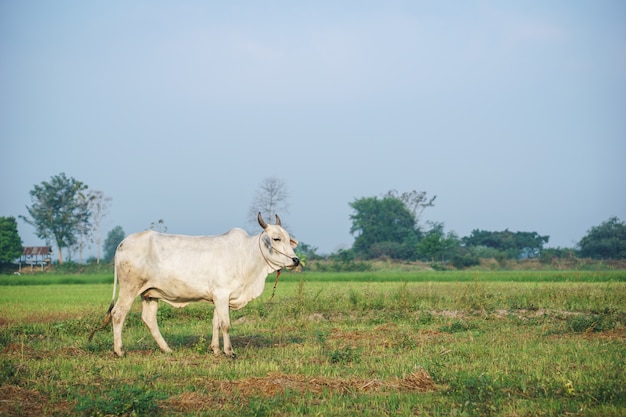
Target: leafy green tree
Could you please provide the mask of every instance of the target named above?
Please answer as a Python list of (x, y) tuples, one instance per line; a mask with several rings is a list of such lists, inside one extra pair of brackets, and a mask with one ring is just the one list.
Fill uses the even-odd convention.
[(417, 245), (417, 250), (420, 256), (426, 259), (437, 260), (435, 259), (443, 260), (452, 256), (459, 245), (459, 240), (457, 235), (453, 232), (445, 233), (443, 223), (435, 222), (437, 223), (431, 223), (432, 227), (422, 238)]
[(414, 217), (401, 200), (393, 197), (385, 197), (381, 199), (374, 197), (359, 198), (349, 204), (355, 212), (350, 216), (352, 223), (350, 233), (356, 236), (353, 248), (357, 255), (367, 258), (374, 258), (384, 256), (388, 256), (395, 259), (411, 259), (415, 254), (415, 246), (418, 240), (418, 233), (415, 228), (415, 221)]
[(108, 233), (106, 238), (104, 242), (104, 262), (112, 262), (117, 248), (119, 244), (125, 238), (125, 234), (121, 226), (117, 226)]
[(32, 205), (26, 207), (30, 217), (20, 216), (25, 222), (35, 227), (37, 236), (49, 242), (54, 240), (58, 249), (59, 263), (63, 263), (62, 247), (69, 248), (77, 243), (77, 237), (90, 221), (90, 213), (87, 201), (84, 194), (88, 187), (83, 183), (62, 173), (52, 177), (49, 182), (44, 181), (40, 185), (36, 185), (30, 192)]
[(478, 265), (480, 264), (480, 258), (475, 252), (472, 248), (458, 246), (453, 252), (450, 259), (451, 264), (456, 268), (460, 269)]
[(317, 253), (318, 249), (317, 247), (308, 244), (303, 242), (299, 242), (297, 247), (295, 251), (297, 255), (301, 260), (305, 258), (309, 260), (318, 260), (324, 258)]
[(496, 232), (475, 229), (471, 232), (470, 236), (464, 237), (461, 242), (466, 246), (471, 247), (482, 247), (494, 249), (502, 253), (504, 257), (510, 258), (535, 257), (539, 256), (544, 244), (549, 241), (549, 236), (542, 236), (535, 232), (512, 232), (507, 229), (503, 231), (494, 231)]
[(23, 245), (17, 229), (17, 223), (15, 217), (0, 217), (0, 264), (10, 263), (21, 256), (23, 251)]
[(611, 217), (606, 221), (597, 226), (591, 228), (585, 236), (579, 241), (580, 256), (598, 259), (626, 259), (626, 223), (621, 221), (616, 217)]
[(544, 248), (541, 252), (541, 258), (542, 262), (549, 262), (555, 259), (572, 259), (577, 256), (576, 249), (572, 248), (565, 248), (558, 247), (554, 248)]

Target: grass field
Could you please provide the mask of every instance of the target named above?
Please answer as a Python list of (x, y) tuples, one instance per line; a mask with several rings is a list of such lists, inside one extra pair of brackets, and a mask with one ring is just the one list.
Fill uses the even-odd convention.
[(110, 302), (112, 275), (0, 277), (0, 415), (75, 415), (274, 416), (283, 415), (558, 416), (626, 416), (626, 271), (583, 272), (579, 271), (417, 272), (390, 272), (282, 274), (274, 298), (270, 298), (275, 276), (269, 276), (263, 296), (231, 315), (231, 334), (238, 359), (214, 356), (210, 348), (212, 305), (198, 302), (178, 311), (161, 302), (159, 321), (162, 334), (176, 352), (168, 354), (161, 353), (140, 318), (140, 302), (136, 302), (124, 328), (125, 358), (113, 356), (111, 329), (96, 334), (91, 344), (86, 343), (89, 332), (100, 322)]

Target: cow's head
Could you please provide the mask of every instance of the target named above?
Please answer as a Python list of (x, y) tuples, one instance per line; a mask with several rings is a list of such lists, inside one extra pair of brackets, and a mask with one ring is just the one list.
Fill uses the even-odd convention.
[(299, 259), (296, 255), (293, 250), (298, 244), (281, 225), (280, 217), (276, 215), (276, 225), (269, 225), (264, 221), (260, 212), (257, 217), (259, 224), (264, 230), (259, 239), (263, 244), (261, 250), (263, 255), (269, 264), (276, 269), (281, 269), (284, 267), (291, 269), (297, 267), (300, 263)]

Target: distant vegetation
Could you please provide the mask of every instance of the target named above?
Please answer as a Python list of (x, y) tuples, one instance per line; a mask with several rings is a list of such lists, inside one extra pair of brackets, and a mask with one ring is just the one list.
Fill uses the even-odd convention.
[[(296, 251), (304, 263), (318, 270), (365, 270), (371, 268), (370, 260), (428, 263), (434, 269), (460, 269), (484, 266), (487, 260), (494, 260), (502, 267), (511, 265), (511, 261), (539, 259), (543, 266), (583, 258), (598, 260), (626, 260), (626, 224), (615, 216), (590, 229), (575, 248), (544, 248), (551, 238), (536, 231), (494, 231), (475, 229), (468, 236), (460, 237), (453, 231), (446, 232), (444, 222), (421, 222), (423, 211), (435, 207), (436, 196), (428, 197), (426, 192), (414, 191), (401, 193), (391, 190), (379, 197), (375, 196), (358, 198), (349, 204), (354, 212), (349, 216), (352, 223), (350, 230), (355, 239), (352, 247), (330, 254), (320, 254), (315, 246), (302, 241)], [(104, 242), (101, 237), (102, 218), (107, 214), (111, 201), (103, 192), (89, 189), (87, 185), (62, 173), (36, 186), (30, 192), (32, 203), (27, 209), (29, 216), (18, 216), (35, 227), (37, 236), (47, 242), (55, 242), (59, 266), (63, 272), (80, 272), (86, 270), (85, 266), (77, 266), (71, 254), (79, 253), (77, 264), (83, 265), (82, 250), (93, 244), (98, 250), (98, 255), (85, 263), (112, 262), (116, 247), (126, 235), (119, 225), (109, 231)], [(277, 210), (286, 210), (288, 193), (284, 182), (271, 176), (262, 181), (250, 207), (250, 213), (261, 211), (270, 219)], [(21, 253), (21, 239), (18, 234), (15, 217), (0, 217), (0, 268), (5, 272), (14, 272), (11, 264)], [(167, 232), (164, 220), (151, 223), (149, 228)], [(69, 258), (70, 264), (66, 268), (61, 267)], [(62, 255), (64, 248), (68, 254), (65, 259)], [(101, 260), (101, 248), (105, 254)]]
[[(545, 249), (544, 245), (549, 242), (549, 236), (540, 235), (537, 231), (490, 231), (474, 229), (469, 236), (460, 238), (453, 232), (445, 232), (443, 223), (428, 223), (426, 227), (420, 223), (419, 216), (425, 208), (434, 206), (434, 199), (427, 200), (424, 193), (413, 192), (413, 200), (406, 193), (399, 196), (397, 192), (391, 191), (381, 198), (375, 197), (359, 198), (350, 204), (353, 209), (351, 233), (356, 237), (352, 248), (339, 255), (342, 259), (391, 259), (409, 261), (428, 261), (463, 268), (479, 265), (482, 259), (495, 259), (500, 261), (540, 258), (546, 263), (553, 259), (564, 259), (578, 257), (585, 257), (596, 259), (626, 260), (626, 223), (614, 217), (591, 229), (576, 248), (557, 248)], [(309, 258), (314, 258), (314, 254), (309, 253)], [(422, 210), (414, 210), (417, 205)]]

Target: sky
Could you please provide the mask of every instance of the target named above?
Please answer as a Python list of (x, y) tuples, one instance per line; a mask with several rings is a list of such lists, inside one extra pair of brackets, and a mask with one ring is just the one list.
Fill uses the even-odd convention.
[[(590, 228), (614, 216), (626, 221), (626, 5), (623, 1), (360, 1), (239, 1), (235, 2), (179, 1), (0, 1), (0, 217), (26, 215), (33, 187), (63, 172), (112, 198), (110, 213), (104, 220), (104, 234), (118, 225), (128, 234), (144, 230), (161, 218), (171, 234), (218, 235), (236, 226), (258, 233), (247, 214), (263, 179), (274, 176), (286, 184), (288, 211), (279, 214), (294, 237), (326, 254), (352, 246), (350, 203), (359, 198), (379, 196), (392, 189), (425, 191), (436, 198), (435, 206), (425, 210), (420, 222), (444, 222), (445, 229), (466, 237), (473, 229), (531, 231), (550, 236), (549, 247), (574, 247)], [(19, 219), (17, 228), (25, 245), (44, 245), (31, 227)]]

